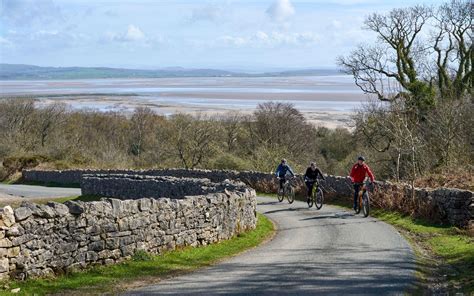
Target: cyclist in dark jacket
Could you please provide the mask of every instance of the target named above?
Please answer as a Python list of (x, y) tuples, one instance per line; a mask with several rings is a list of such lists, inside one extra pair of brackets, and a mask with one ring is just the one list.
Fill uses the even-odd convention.
[(281, 162), (277, 168), (275, 173), (280, 182), (279, 181), (280, 185), (279, 189), (281, 190), (283, 189), (283, 185), (285, 181), (285, 178), (288, 173), (292, 176), (294, 177), (295, 175), (291, 168), (287, 163), (286, 159), (282, 159)]
[(325, 179), (320, 169), (316, 166), (314, 162), (311, 162), (304, 175), (304, 180), (307, 187), (307, 200), (309, 201), (312, 191), (313, 187), (319, 176), (321, 177), (321, 179), (325, 180)]

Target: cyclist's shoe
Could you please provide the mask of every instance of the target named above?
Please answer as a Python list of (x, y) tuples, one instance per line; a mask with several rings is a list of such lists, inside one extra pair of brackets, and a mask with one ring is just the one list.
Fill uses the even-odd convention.
[(307, 197), (307, 203), (309, 207), (310, 201), (310, 197)]

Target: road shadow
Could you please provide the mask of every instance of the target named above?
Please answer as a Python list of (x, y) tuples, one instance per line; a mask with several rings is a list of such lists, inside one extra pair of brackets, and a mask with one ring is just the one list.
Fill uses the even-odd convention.
[[(138, 291), (128, 292), (127, 295), (305, 295), (403, 295), (411, 286), (415, 269), (412, 258), (402, 257), (399, 251), (391, 249), (383, 249), (367, 251), (362, 248), (347, 248), (343, 249), (330, 250), (331, 254), (336, 252), (338, 256), (330, 256), (340, 259), (334, 262), (300, 262), (296, 264), (292, 262), (286, 262), (262, 264), (254, 264), (250, 262), (228, 262), (209, 268), (198, 273), (165, 281), (158, 285)], [(294, 253), (302, 252), (309, 256), (313, 253), (329, 252), (327, 249), (290, 250)], [(289, 256), (288, 250), (284, 250), (280, 256)], [(358, 254), (351, 259), (347, 254)]]
[(300, 219), (300, 221), (312, 220), (329, 219), (346, 219), (356, 217), (358, 217), (351, 213), (345, 212), (340, 212), (342, 213), (337, 213), (325, 215), (322, 215)]
[(262, 213), (265, 214), (272, 214), (282, 212), (296, 212), (301, 211), (308, 210), (308, 207), (299, 207), (295, 208), (288, 208), (272, 210), (264, 212)]
[(273, 201), (271, 202), (258, 202), (257, 205), (258, 206), (273, 205), (277, 205), (281, 203), (277, 201)]

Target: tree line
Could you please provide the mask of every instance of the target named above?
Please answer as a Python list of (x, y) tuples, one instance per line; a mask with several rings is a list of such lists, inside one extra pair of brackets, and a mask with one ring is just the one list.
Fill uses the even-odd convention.
[(132, 113), (114, 112), (102, 112), (91, 110), (74, 110), (63, 104), (55, 103), (42, 107), (33, 99), (11, 98), (0, 100), (0, 159), (14, 167), (22, 164), (13, 161), (22, 158), (35, 158), (46, 165), (61, 168), (77, 167), (132, 168), (173, 167), (272, 171), (283, 157), (288, 158), (295, 168), (301, 170), (311, 161), (315, 160), (323, 168), (329, 171), (342, 174), (346, 171), (346, 162), (355, 156), (353, 138), (350, 132), (345, 129), (332, 130), (321, 127), (316, 127), (306, 121), (302, 114), (290, 104), (273, 102), (261, 103), (252, 115), (233, 113), (217, 116), (178, 114), (167, 117), (158, 114), (149, 108), (136, 108)]
[[(177, 114), (168, 117), (160, 115), (148, 108), (137, 108), (131, 113), (70, 109), (66, 105), (57, 103), (39, 107), (34, 99), (13, 98), (0, 100), (0, 159), (3, 178), (22, 168), (39, 165), (50, 168), (162, 168), (171, 167), (272, 171), (282, 158), (287, 158), (291, 166), (298, 172), (303, 172), (310, 161), (314, 161), (326, 174), (347, 175), (350, 167), (358, 155), (366, 155), (378, 178), (385, 179), (412, 180), (411, 145), (416, 145), (417, 173), (421, 176), (436, 168), (459, 167), (472, 164), (472, 139), (466, 129), (472, 128), (472, 120), (466, 108), (437, 109), (427, 115), (437, 125), (448, 118), (464, 124), (456, 126), (450, 145), (439, 139), (439, 134), (450, 128), (448, 123), (433, 129), (421, 136), (409, 132), (409, 125), (402, 119), (387, 120), (385, 111), (371, 105), (370, 117), (375, 119), (367, 120), (367, 108), (354, 115), (355, 130), (319, 128), (308, 122), (300, 112), (289, 103), (267, 102), (259, 105), (252, 115), (232, 113), (216, 116)], [(440, 152), (449, 154), (450, 162), (440, 162)], [(389, 113), (392, 117), (403, 116), (404, 113)], [(385, 136), (391, 136), (394, 140), (386, 140)]]

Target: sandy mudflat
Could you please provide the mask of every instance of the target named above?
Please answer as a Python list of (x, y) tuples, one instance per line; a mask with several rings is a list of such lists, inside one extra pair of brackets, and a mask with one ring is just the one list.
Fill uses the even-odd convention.
[(262, 92), (254, 93), (250, 92), (246, 93), (216, 92), (193, 92), (183, 92), (175, 93), (161, 92), (159, 97), (167, 98), (165, 97), (180, 98), (195, 98), (218, 99), (248, 100), (273, 100), (296, 101), (318, 101), (359, 102), (365, 100), (365, 94), (349, 93), (337, 93), (331, 92), (311, 93), (291, 92), (291, 91), (283, 93), (268, 93)]
[(309, 76), (307, 77), (259, 77), (255, 78), (239, 77), (177, 78), (141, 79), (103, 79), (39, 81), (0, 81), (0, 95), (9, 97), (25, 95), (38, 98), (38, 105), (45, 105), (55, 102), (63, 102), (76, 109), (90, 108), (105, 111), (117, 111), (132, 112), (135, 107), (142, 106), (149, 107), (161, 114), (166, 115), (177, 113), (199, 113), (211, 115), (217, 114), (221, 115), (231, 111), (237, 111), (245, 114), (249, 114), (254, 111), (258, 104), (268, 101), (275, 101), (292, 103), (295, 107), (303, 113), (308, 120), (315, 124), (330, 127), (347, 127), (354, 110), (360, 107), (368, 98), (353, 84), (351, 77), (345, 76)]

